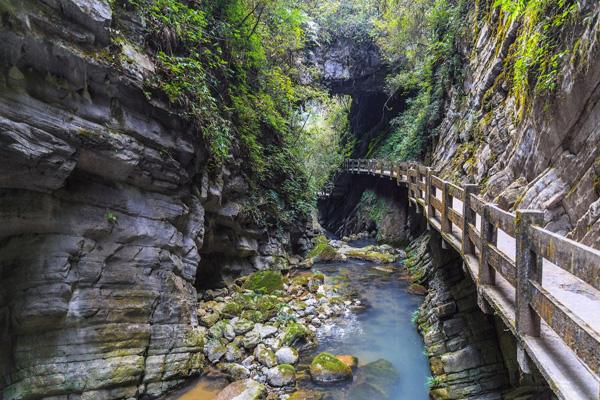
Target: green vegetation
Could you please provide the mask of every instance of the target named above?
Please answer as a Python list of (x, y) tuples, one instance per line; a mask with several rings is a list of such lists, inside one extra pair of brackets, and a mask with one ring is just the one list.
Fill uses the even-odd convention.
[(425, 384), (429, 389), (441, 386), (442, 382), (441, 378), (440, 378), (436, 376), (429, 376), (431, 377), (427, 377)]
[(256, 272), (248, 276), (247, 280), (244, 283), (243, 288), (246, 289), (269, 294), (277, 290), (283, 290), (283, 278), (281, 273), (277, 271), (265, 270), (267, 271), (262, 271)]
[(426, 146), (437, 133), (437, 128), (442, 119), (445, 102), (451, 87), (461, 76), (461, 61), (456, 42), (465, 28), (464, 19), (467, 9), (467, 2), (463, 0), (456, 1), (444, 0), (385, 0), (382, 5), (382, 14), (376, 22), (377, 32), (377, 42), (390, 62), (398, 63), (403, 67), (396, 73), (387, 77), (389, 94), (398, 93), (407, 97), (406, 110), (390, 122), (391, 132), (384, 132), (377, 145), (373, 147), (373, 155), (401, 160), (413, 160), (423, 157)]
[(420, 310), (418, 309), (411, 314), (411, 323), (415, 326), (417, 326), (420, 318)]
[(576, 15), (578, 11), (578, 3), (574, 0), (496, 0), (494, 5), (500, 8), (507, 17), (504, 22), (507, 26), (515, 20), (519, 20), (520, 27), (517, 39), (511, 50), (510, 61), (508, 67), (509, 75), (512, 79), (512, 90), (517, 102), (516, 106), (521, 118), (526, 110), (526, 101), (529, 96), (542, 93), (546, 94), (554, 90), (558, 79), (559, 67), (568, 54), (570, 46), (565, 46), (565, 39), (569, 30), (569, 26), (574, 24)]
[(317, 355), (311, 362), (310, 367), (311, 374), (320, 373), (320, 371), (324, 371), (331, 374), (346, 376), (350, 376), (351, 378), (352, 373), (351, 368), (345, 364), (337, 358), (332, 354), (326, 352), (322, 352)]
[(112, 212), (108, 211), (105, 216), (107, 221), (108, 222), (112, 225), (114, 225), (118, 223), (118, 217)]
[[(326, 178), (315, 173), (327, 174), (342, 161), (341, 153), (324, 151), (336, 147), (337, 127), (344, 123), (343, 107), (327, 99), (326, 93), (315, 84), (300, 84), (301, 76), (311, 75), (301, 61), (305, 38), (303, 27), (307, 15), (303, 10), (308, 4), (291, 0), (252, 1), (246, 0), (217, 1), (207, 0), (113, 0), (111, 4), (115, 13), (139, 14), (146, 26), (146, 44), (159, 68), (154, 77), (147, 80), (146, 95), (160, 97), (177, 107), (201, 138), (214, 171), (232, 159), (241, 160), (245, 177), (250, 183), (250, 195), (243, 214), (259, 226), (274, 230), (285, 229), (308, 215), (314, 204), (316, 189)], [(311, 136), (316, 130), (304, 130), (306, 123), (302, 110), (312, 100), (325, 104), (324, 119), (336, 127), (320, 134), (321, 139)], [(127, 39), (126, 26), (113, 35), (113, 48), (121, 48)], [(322, 155), (332, 156), (323, 161)]]
[(307, 258), (319, 257), (320, 259), (325, 261), (328, 260), (332, 260), (336, 255), (336, 251), (333, 247), (329, 245), (329, 241), (324, 235), (320, 235), (314, 238), (314, 245), (307, 255)]

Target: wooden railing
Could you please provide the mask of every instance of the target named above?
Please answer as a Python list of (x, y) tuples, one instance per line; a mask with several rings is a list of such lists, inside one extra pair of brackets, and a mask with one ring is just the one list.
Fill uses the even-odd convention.
[[(566, 399), (582, 398), (599, 399), (597, 383), (600, 372), (600, 346), (599, 321), (586, 321), (566, 304), (560, 294), (555, 294), (543, 285), (543, 265), (549, 263), (567, 278), (575, 277), (594, 294), (600, 289), (600, 252), (542, 228), (544, 212), (533, 210), (518, 210), (513, 214), (484, 201), (477, 194), (477, 185), (458, 186), (439, 177), (430, 168), (413, 163), (394, 162), (383, 160), (350, 159), (346, 161), (340, 173), (373, 175), (394, 180), (408, 189), (409, 204), (414, 204), (416, 213), (423, 213), (429, 226), (440, 232), (445, 245), (449, 245), (462, 255), (465, 265), (478, 287), (480, 302), (485, 299), (486, 307), (492, 306), (517, 337), (520, 351), (534, 360), (559, 397)], [(579, 383), (561, 381), (559, 370), (569, 367), (577, 374), (583, 374), (593, 387), (586, 390), (576, 387)], [(562, 340), (564, 350), (552, 348), (560, 355), (540, 354), (549, 353), (537, 338), (551, 336), (552, 331)], [(320, 193), (320, 197), (329, 197), (334, 189), (334, 181)], [(570, 357), (575, 358), (584, 368), (573, 367)], [(527, 358), (519, 357), (522, 368), (526, 369)], [(600, 307), (594, 313), (600, 320)], [(551, 346), (557, 346), (558, 341), (554, 341)], [(572, 306), (573, 301), (565, 301)], [(511, 298), (505, 299), (508, 292)]]

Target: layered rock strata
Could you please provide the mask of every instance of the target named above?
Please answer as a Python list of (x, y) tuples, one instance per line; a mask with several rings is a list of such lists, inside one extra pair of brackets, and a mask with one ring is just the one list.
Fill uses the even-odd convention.
[(28, 0), (3, 3), (0, 36), (0, 259), (0, 390), (4, 399), (61, 398), (108, 399), (157, 396), (204, 368), (203, 337), (199, 332), (196, 310), (197, 289), (214, 285), (239, 272), (294, 263), (286, 254), (302, 236), (274, 240), (242, 218), (241, 205), (248, 192), (240, 164), (233, 162), (217, 171), (207, 169), (204, 147), (195, 131), (169, 106), (146, 96), (144, 81), (156, 69), (139, 44), (129, 38), (115, 48), (110, 39), (116, 22), (128, 25), (132, 32), (142, 32), (142, 23), (135, 15), (115, 16), (106, 0)]

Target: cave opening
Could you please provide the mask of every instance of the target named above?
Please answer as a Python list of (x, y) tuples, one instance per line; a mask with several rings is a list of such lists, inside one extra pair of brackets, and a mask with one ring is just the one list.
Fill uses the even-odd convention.
[(225, 287), (226, 283), (223, 276), (222, 266), (226, 257), (224, 253), (213, 253), (209, 254), (202, 254), (201, 259), (197, 267), (194, 287), (199, 291), (213, 289), (217, 289)]

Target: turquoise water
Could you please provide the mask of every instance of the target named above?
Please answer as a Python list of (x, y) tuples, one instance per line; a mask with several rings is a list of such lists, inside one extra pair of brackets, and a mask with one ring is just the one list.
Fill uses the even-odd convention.
[[(369, 264), (354, 261), (341, 264), (319, 265), (314, 267), (328, 276), (329, 283), (339, 283), (358, 293), (368, 306), (365, 310), (358, 313), (351, 313), (320, 329), (318, 351), (326, 351), (336, 354), (349, 354), (358, 357), (360, 364), (365, 364), (382, 358), (392, 363), (399, 373), (399, 377), (388, 398), (392, 400), (429, 400), (426, 379), (431, 375), (427, 358), (424, 354), (424, 347), (422, 339), (411, 322), (411, 317), (424, 298), (406, 292), (408, 284), (403, 278), (399, 267), (379, 267)], [(347, 398), (353, 388), (352, 383), (329, 390), (329, 398), (339, 400)], [(380, 400), (371, 396), (368, 400)]]

